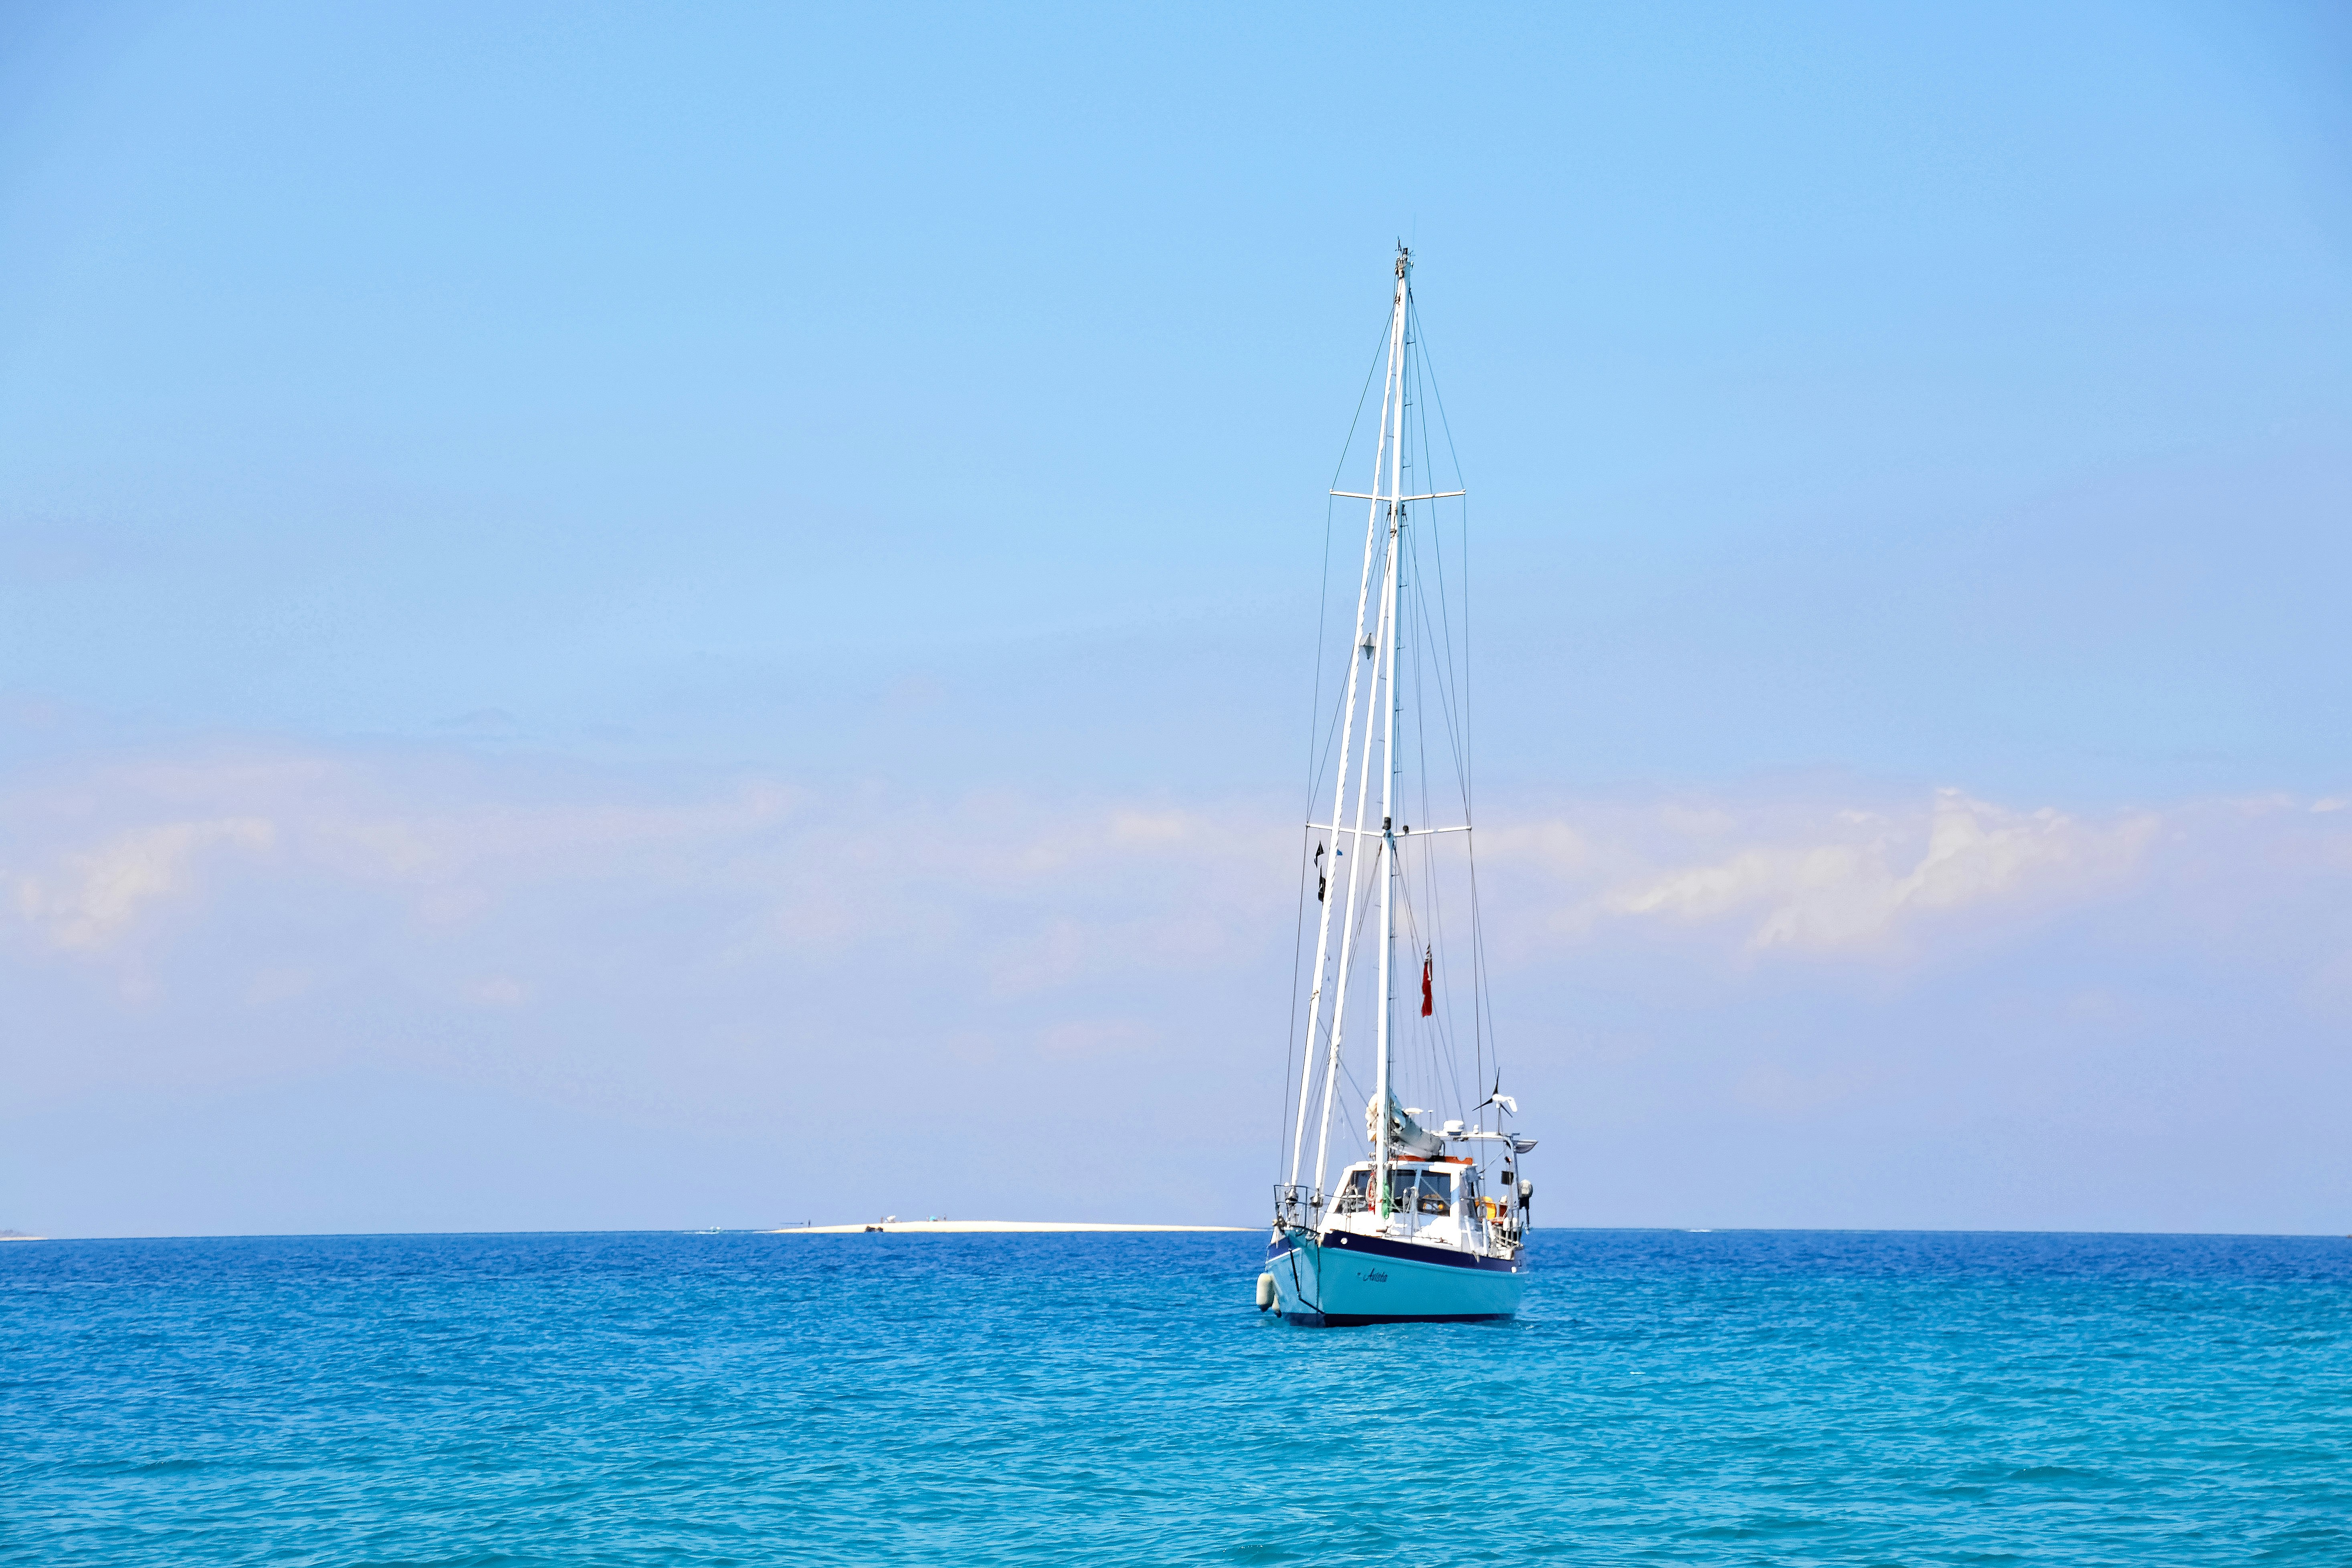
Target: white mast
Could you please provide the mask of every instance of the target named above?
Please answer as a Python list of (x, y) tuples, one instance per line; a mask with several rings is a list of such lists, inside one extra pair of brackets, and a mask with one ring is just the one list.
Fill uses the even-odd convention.
[[(1340, 900), (1335, 854), (1322, 897), (1306, 1034), (1301, 1048), (1302, 1068), (1290, 1184), (1294, 1190), (1298, 1184), (1317, 1038), (1320, 1025), (1333, 908), (1342, 908), (1342, 995), (1354, 900), (1355, 875), (1361, 862), (1361, 853), (1351, 858), (1349, 884), (1344, 905)], [(1349, 669), (1334, 783), (1331, 847), (1341, 854), (1343, 811), (1361, 666), (1371, 661), (1357, 658), (1357, 648), (1363, 639), (1378, 539), (1379, 504), (1376, 500), (1369, 505), (1365, 550), (1355, 622), (1347, 657)], [(1329, 1055), (1336, 1073), (1340, 1020), (1335, 1016)], [(1319, 1202), (1322, 1194), (1323, 1155), (1319, 1149), (1314, 1200)], [(1385, 441), (1389, 406), (1388, 390), (1384, 382), (1382, 436)], [(1375, 447), (1375, 490), (1381, 452)], [(1328, 1087), (1324, 1132), (1328, 1142)], [(1360, 827), (1360, 789), (1357, 813)], [(1360, 851), (1360, 837), (1353, 840)]]
[[(1368, 838), (1374, 840), (1373, 860), (1384, 866), (1385, 842), (1365, 828), (1374, 728), (1368, 711), (1357, 775), (1357, 791), (1351, 838), (1360, 852), (1350, 872), (1347, 910), (1343, 916), (1342, 937), (1326, 1079), (1317, 1171), (1317, 1191), (1323, 1189), (1327, 1166), (1329, 1126), (1344, 1033), (1344, 1022), (1354, 959), (1354, 945), (1361, 923), (1355, 920), (1358, 881), (1362, 868), (1362, 847)], [(1374, 651), (1387, 643), (1390, 600), (1384, 579), (1380, 616), (1375, 622)], [(1371, 700), (1379, 700), (1380, 666), (1376, 666)]]
[(1404, 444), (1404, 339), (1410, 255), (1401, 245), (1396, 260), (1396, 297), (1391, 327), (1391, 349), (1397, 408), (1390, 453), (1388, 554), (1383, 619), (1386, 624), (1381, 852), (1383, 875), (1381, 906), (1381, 937), (1379, 965), (1378, 1078), (1374, 1093), (1376, 1132), (1372, 1192), (1378, 1195), (1380, 1218), (1389, 1215), (1391, 1065), (1393, 1004), (1393, 900), (1396, 871), (1394, 849), (1393, 792), (1396, 774), (1394, 742), (1398, 699), (1396, 679), (1402, 516), (1402, 455)]
[[(1368, 710), (1356, 772), (1357, 787), (1352, 831), (1338, 810), (1349, 771), (1348, 749), (1343, 740), (1333, 819), (1335, 848), (1343, 837), (1357, 851), (1351, 864), (1341, 922), (1341, 942), (1322, 1105), (1315, 1191), (1318, 1196), (1325, 1189), (1328, 1140), (1357, 931), (1358, 887), (1363, 866), (1370, 759), (1374, 729)], [(1374, 455), (1372, 494), (1368, 497), (1367, 548), (1363, 585), (1369, 589), (1381, 513), (1381, 478), (1389, 447), (1402, 444), (1402, 335), (1405, 297), (1404, 274), (1401, 261), (1392, 307), (1389, 363), (1384, 379), (1380, 442)], [(1390, 622), (1393, 599), (1384, 578), (1380, 608), (1374, 619), (1373, 645), (1361, 663), (1373, 664), (1372, 656), (1391, 640)], [(1352, 724), (1360, 668), (1356, 647), (1351, 642), (1348, 723)], [(1377, 700), (1382, 667), (1374, 665), (1373, 698)], [(1356, 637), (1363, 636), (1363, 606), (1360, 595)], [(1384, 865), (1384, 842), (1372, 852)], [(1322, 972), (1318, 966), (1318, 996)]]
[[(1324, 1194), (1329, 1140), (1357, 938), (1364, 922), (1355, 918), (1367, 840), (1383, 879), (1380, 912), (1378, 1073), (1372, 1112), (1378, 1202), (1385, 1198), (1391, 1145), (1386, 1108), (1391, 1095), (1395, 856), (1393, 827), (1398, 650), (1401, 625), (1402, 532), (1406, 501), (1461, 494), (1459, 490), (1408, 498), (1402, 495), (1402, 463), (1405, 442), (1407, 324), (1411, 253), (1400, 245), (1396, 260), (1387, 370), (1370, 493), (1332, 492), (1368, 500), (1366, 548), (1335, 784), (1332, 830), (1335, 847), (1343, 841), (1356, 848), (1342, 903), (1337, 887), (1328, 889), (1321, 913), (1302, 1068), (1299, 1115), (1295, 1133), (1291, 1188), (1298, 1186), (1313, 1052), (1326, 991), (1325, 965), (1334, 905), (1339, 906), (1340, 945), (1334, 984), (1313, 1197), (1318, 1202)], [(1375, 735), (1370, 703), (1387, 704), (1380, 736), (1384, 778), (1381, 799), (1381, 829), (1369, 828), (1370, 783)], [(1361, 676), (1355, 658), (1360, 648), (1373, 668), (1361, 742), (1350, 746)], [(1375, 551), (1382, 561), (1380, 605), (1370, 614), (1371, 637), (1365, 638)], [(1356, 785), (1352, 823), (1342, 814), (1351, 769)]]

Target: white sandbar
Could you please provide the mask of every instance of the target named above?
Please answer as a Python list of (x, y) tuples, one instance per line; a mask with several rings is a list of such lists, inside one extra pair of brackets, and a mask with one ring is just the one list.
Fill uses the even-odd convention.
[(1253, 1228), (1214, 1226), (1035, 1221), (971, 1220), (916, 1220), (842, 1225), (781, 1227), (772, 1235), (824, 1235), (856, 1234), (876, 1231), (893, 1234), (1134, 1232), (1229, 1232)]

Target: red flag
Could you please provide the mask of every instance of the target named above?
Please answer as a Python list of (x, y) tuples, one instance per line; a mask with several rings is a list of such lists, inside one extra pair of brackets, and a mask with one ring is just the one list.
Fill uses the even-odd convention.
[(1432, 982), (1433, 950), (1425, 950), (1424, 967), (1422, 984), (1423, 993), (1421, 1013), (1423, 1017), (1432, 1016), (1433, 1010), (1433, 1000)]

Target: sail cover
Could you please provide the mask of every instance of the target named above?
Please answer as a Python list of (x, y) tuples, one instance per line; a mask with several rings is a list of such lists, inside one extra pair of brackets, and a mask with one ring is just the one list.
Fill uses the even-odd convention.
[[(1412, 1112), (1402, 1107), (1391, 1092), (1389, 1099), (1391, 1147), (1396, 1153), (1406, 1156), (1432, 1157), (1444, 1152), (1444, 1140), (1442, 1134), (1422, 1127), (1414, 1119)], [(1367, 1103), (1365, 1121), (1368, 1140), (1378, 1142), (1377, 1098)]]

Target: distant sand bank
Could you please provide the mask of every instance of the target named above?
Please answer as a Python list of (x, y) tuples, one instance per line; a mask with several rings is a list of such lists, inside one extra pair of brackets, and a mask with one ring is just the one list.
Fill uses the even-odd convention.
[(842, 1225), (782, 1227), (771, 1234), (788, 1235), (833, 1235), (873, 1232), (929, 1234), (959, 1233), (1184, 1232), (1234, 1232), (1255, 1227), (1145, 1224), (1116, 1224), (1079, 1222), (974, 1220), (912, 1220)]

